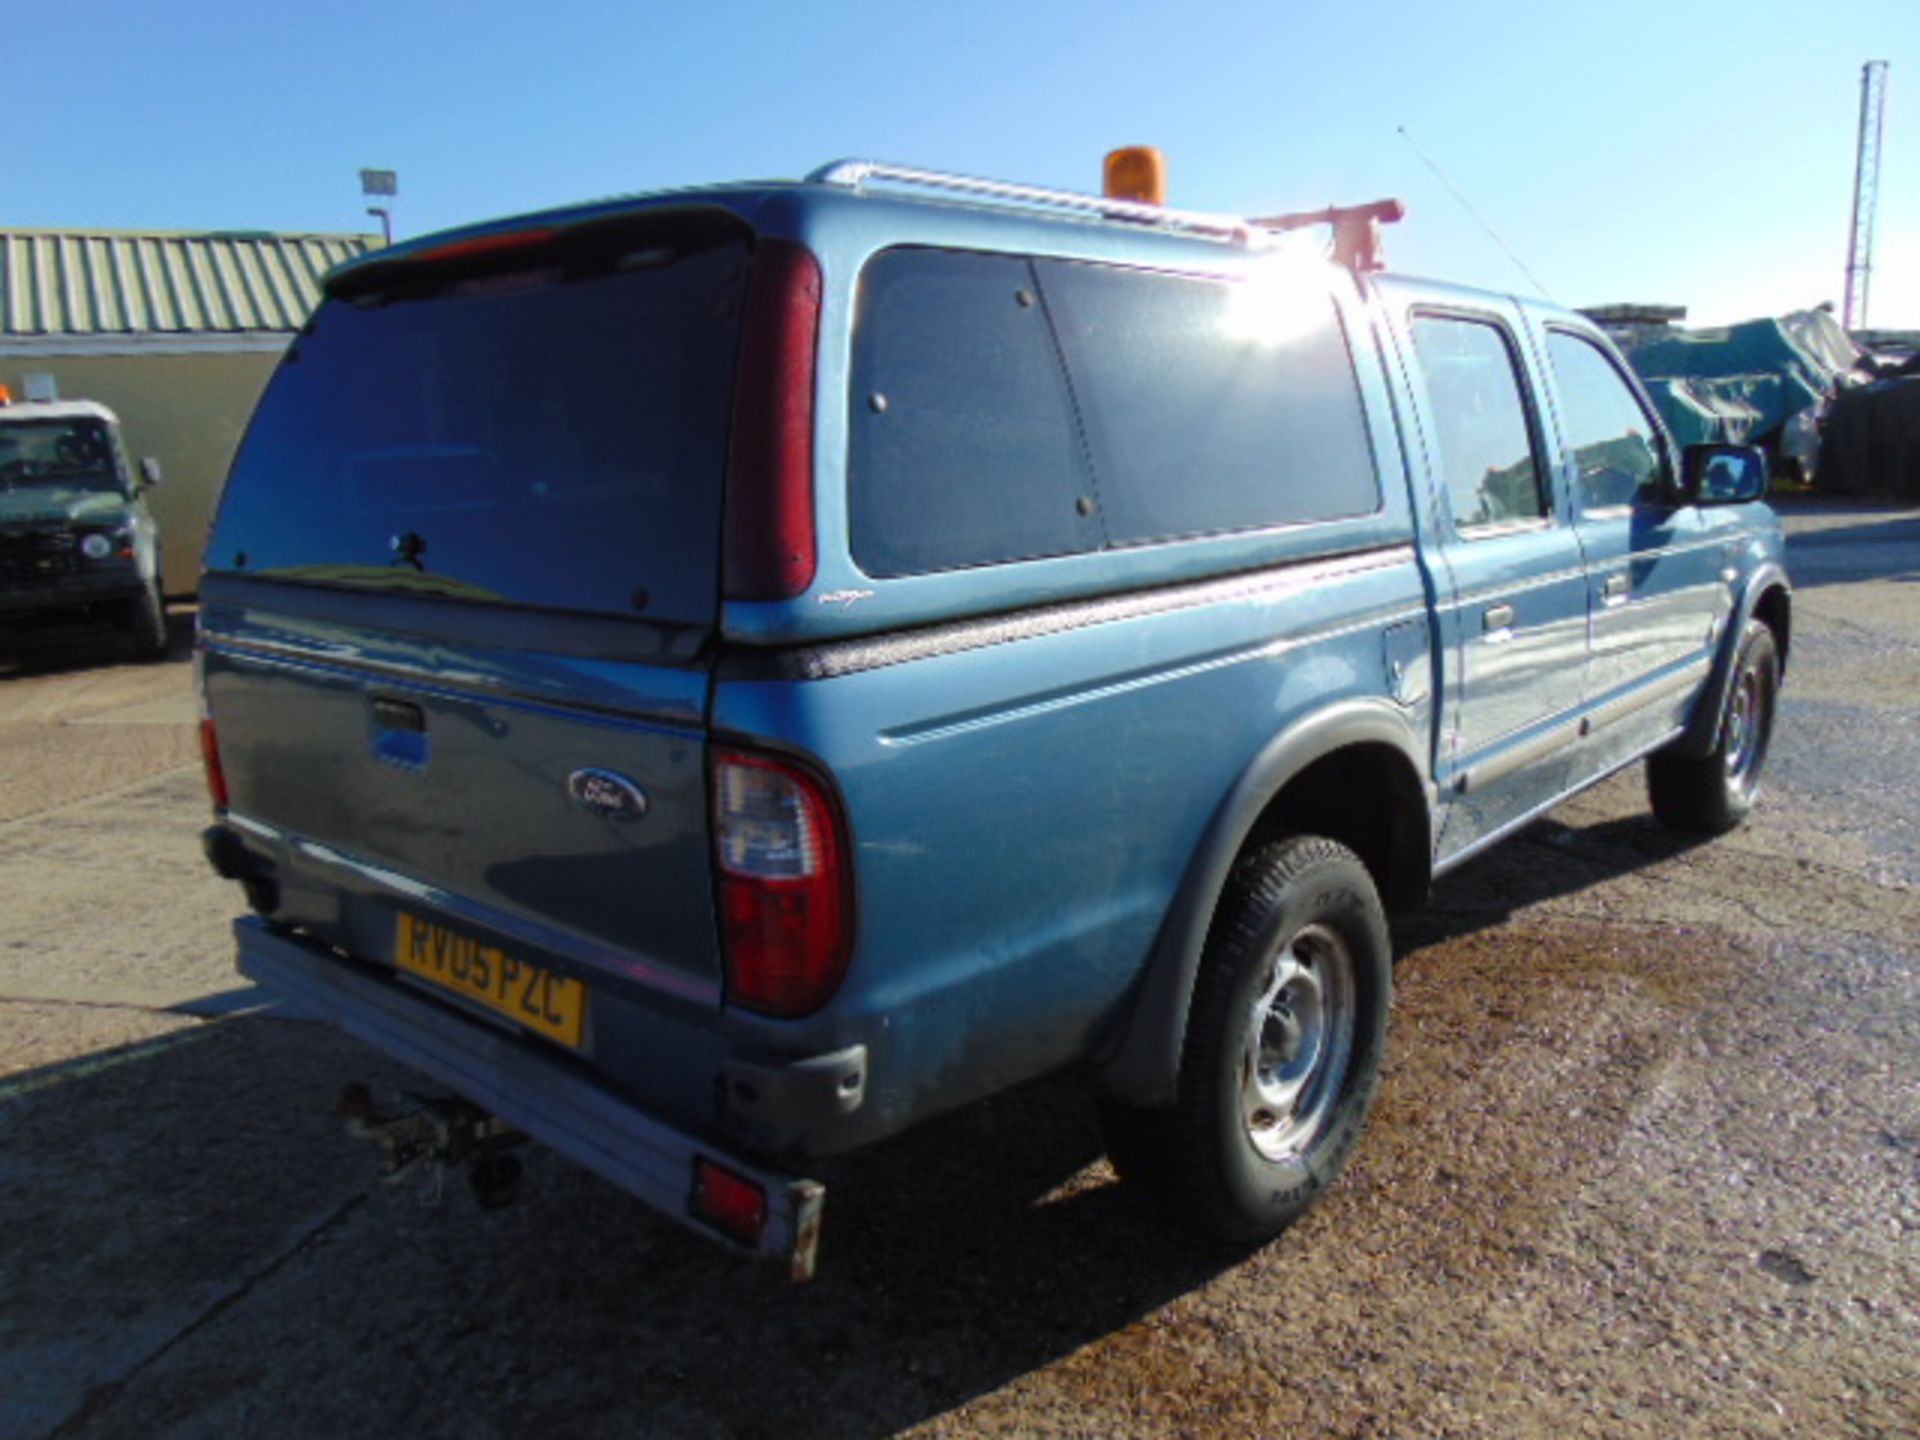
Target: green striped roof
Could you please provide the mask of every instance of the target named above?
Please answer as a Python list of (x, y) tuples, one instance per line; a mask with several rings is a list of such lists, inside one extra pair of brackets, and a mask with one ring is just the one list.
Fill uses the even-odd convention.
[(332, 267), (380, 245), (378, 236), (355, 234), (279, 234), (264, 232), (131, 232), (0, 228), (0, 336), (216, 335), (295, 331), (319, 301), (321, 277)]

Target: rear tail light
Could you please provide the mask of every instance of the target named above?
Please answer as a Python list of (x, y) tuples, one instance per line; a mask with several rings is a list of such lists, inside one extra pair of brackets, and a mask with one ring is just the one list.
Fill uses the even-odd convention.
[(742, 1245), (757, 1247), (765, 1233), (769, 1210), (767, 1194), (762, 1186), (730, 1171), (703, 1156), (695, 1158), (693, 1188), (689, 1204), (690, 1213), (709, 1224), (724, 1235)]
[(716, 759), (714, 777), (714, 832), (719, 883), (720, 927), (727, 965), (728, 1002), (773, 1016), (794, 1017), (816, 1010), (832, 996), (843, 976), (849, 952), (851, 912), (845, 842), (838, 810), (824, 784), (803, 769), (772, 758), (724, 751)]
[(199, 741), (209, 795), (216, 810), (223, 811), (229, 808), (229, 790), (220, 757), (217, 734), (206, 693), (206, 654), (204, 645), (197, 633), (193, 660), (193, 685), (199, 707)]
[(728, 599), (781, 601), (802, 594), (813, 581), (816, 565), (812, 474), (815, 365), (822, 283), (818, 261), (802, 245), (765, 238), (756, 245), (747, 299), (726, 490), (724, 590)]
[(209, 717), (203, 717), (199, 723), (200, 744), (209, 794), (215, 809), (223, 811), (229, 807), (229, 793), (220, 757), (214, 721)]

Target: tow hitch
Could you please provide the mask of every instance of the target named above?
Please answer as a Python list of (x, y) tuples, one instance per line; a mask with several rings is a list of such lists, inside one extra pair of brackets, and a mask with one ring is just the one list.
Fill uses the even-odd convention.
[(447, 1172), (464, 1167), (476, 1201), (485, 1209), (503, 1208), (516, 1197), (522, 1172), (521, 1161), (507, 1152), (530, 1138), (500, 1119), (459, 1097), (404, 1093), (403, 1100), (412, 1107), (384, 1113), (377, 1104), (370, 1087), (356, 1082), (343, 1088), (336, 1106), (350, 1136), (376, 1145), (385, 1155), (384, 1183), (397, 1186), (424, 1168), (427, 1174), (426, 1202), (435, 1205), (443, 1197)]

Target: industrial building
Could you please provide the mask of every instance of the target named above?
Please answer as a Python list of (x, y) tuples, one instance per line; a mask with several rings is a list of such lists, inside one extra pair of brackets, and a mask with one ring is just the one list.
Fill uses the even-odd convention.
[(17, 398), (95, 399), (118, 412), (131, 454), (159, 458), (166, 477), (148, 499), (162, 526), (165, 586), (171, 596), (192, 592), (212, 508), (249, 416), (275, 364), (320, 297), (320, 280), (330, 268), (381, 244), (375, 235), (94, 231), (0, 227), (0, 382)]

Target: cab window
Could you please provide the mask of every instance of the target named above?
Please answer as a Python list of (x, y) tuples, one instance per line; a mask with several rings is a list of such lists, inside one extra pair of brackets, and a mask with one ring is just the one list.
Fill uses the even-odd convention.
[(1629, 505), (1658, 499), (1664, 470), (1657, 429), (1622, 376), (1600, 349), (1584, 337), (1558, 330), (1548, 333), (1548, 351), (1555, 378), (1563, 434), (1576, 468), (1575, 488), (1582, 512)]
[(1550, 514), (1550, 498), (1538, 463), (1515, 354), (1503, 328), (1489, 321), (1454, 315), (1420, 314), (1411, 323), (1414, 344), (1427, 385), (1436, 446), (1456, 528), (1464, 532), (1538, 520)]

